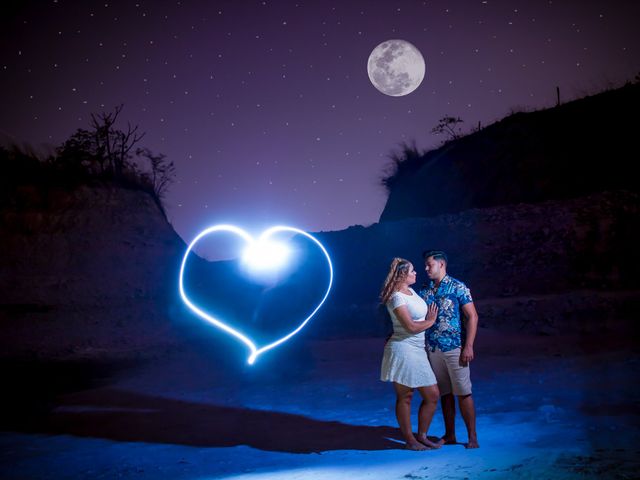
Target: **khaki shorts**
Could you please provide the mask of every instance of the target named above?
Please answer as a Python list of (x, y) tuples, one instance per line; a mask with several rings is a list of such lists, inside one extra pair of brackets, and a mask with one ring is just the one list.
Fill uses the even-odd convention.
[(428, 349), (428, 355), (430, 363), (436, 377), (441, 396), (452, 393), (457, 396), (463, 396), (472, 394), (472, 385), (470, 379), (470, 369), (469, 365), (464, 367), (460, 365), (460, 359), (461, 349), (457, 348), (446, 353), (438, 349), (432, 352)]

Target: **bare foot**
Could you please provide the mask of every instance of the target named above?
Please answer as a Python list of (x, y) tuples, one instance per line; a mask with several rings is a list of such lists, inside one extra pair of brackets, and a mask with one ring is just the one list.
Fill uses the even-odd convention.
[(405, 449), (409, 450), (418, 451), (422, 451), (427, 450), (426, 446), (419, 442), (414, 440), (415, 441), (407, 442), (405, 445)]
[(474, 438), (469, 440), (467, 444), (465, 444), (465, 448), (470, 449), (480, 448), (478, 442), (476, 438)]
[(441, 439), (436, 442), (430, 441), (426, 435), (427, 434), (419, 434), (417, 438), (418, 441), (430, 449), (437, 449), (441, 447), (444, 442)]
[(457, 440), (455, 436), (456, 435), (445, 435), (438, 441), (442, 444), (449, 445), (453, 445), (457, 444)]

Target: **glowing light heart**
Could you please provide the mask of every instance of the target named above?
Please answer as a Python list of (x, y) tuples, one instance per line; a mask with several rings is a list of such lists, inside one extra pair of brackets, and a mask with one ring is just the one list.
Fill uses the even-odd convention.
[[(314, 237), (306, 232), (293, 227), (283, 226), (275, 226), (266, 230), (256, 239), (241, 228), (231, 225), (216, 225), (206, 229), (196, 236), (189, 245), (183, 257), (179, 275), (179, 292), (184, 303), (198, 316), (236, 338), (247, 346), (251, 352), (248, 358), (248, 363), (253, 364), (259, 355), (287, 341), (301, 330), (317, 312), (324, 303), (328, 296), (333, 283), (333, 269), (330, 257), (324, 246)], [(329, 280), (325, 294), (320, 302), (311, 313), (295, 329), (284, 336), (269, 344), (259, 347), (247, 336), (220, 320), (215, 318), (198, 307), (189, 299), (184, 290), (184, 273), (188, 255), (202, 238), (213, 233), (224, 231), (234, 233), (245, 241), (247, 245), (243, 261), (249, 261), (254, 258), (257, 252), (278, 252), (279, 260), (286, 259), (286, 247), (269, 240), (273, 235), (279, 232), (293, 232), (304, 236), (314, 242), (320, 249), (326, 258), (329, 269)], [(282, 262), (274, 262), (273, 268), (277, 268)], [(264, 268), (264, 265), (259, 265), (259, 268)]]

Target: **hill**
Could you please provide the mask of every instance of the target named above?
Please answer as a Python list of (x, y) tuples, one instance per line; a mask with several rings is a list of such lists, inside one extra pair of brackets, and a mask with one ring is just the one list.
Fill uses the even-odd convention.
[(407, 155), (405, 161), (399, 164), (396, 172), (384, 180), (389, 189), (389, 197), (380, 218), (381, 222), (417, 217), (427, 217), (477, 208), (575, 198), (607, 190), (639, 191), (638, 177), (639, 173), (638, 124), (637, 113), (640, 108), (640, 84), (630, 84), (618, 89), (605, 92), (542, 111), (516, 113), (479, 131), (450, 142), (435, 150)]

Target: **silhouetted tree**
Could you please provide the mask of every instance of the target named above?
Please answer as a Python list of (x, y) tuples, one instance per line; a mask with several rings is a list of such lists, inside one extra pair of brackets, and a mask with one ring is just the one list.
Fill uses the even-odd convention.
[(130, 153), (134, 146), (144, 137), (145, 133), (138, 133), (138, 125), (133, 126), (128, 122), (126, 131), (118, 130), (114, 126), (123, 108), (123, 104), (115, 107), (114, 111), (109, 113), (103, 112), (99, 114), (91, 114), (91, 125), (96, 149), (106, 161), (107, 166), (116, 178), (121, 178), (124, 170), (127, 166), (128, 161), (131, 157)]
[(432, 128), (431, 133), (439, 135), (443, 134), (447, 135), (452, 141), (461, 137), (461, 130), (459, 127), (456, 132), (456, 126), (464, 121), (459, 117), (446, 116), (441, 118), (436, 126)]
[(16, 201), (18, 189), (27, 186), (46, 191), (51, 188), (74, 188), (80, 185), (98, 182), (113, 182), (126, 187), (143, 190), (151, 194), (160, 208), (164, 212), (162, 200), (175, 177), (175, 164), (166, 160), (165, 154), (157, 154), (146, 148), (136, 146), (145, 135), (128, 122), (126, 131), (116, 129), (115, 124), (124, 106), (119, 104), (112, 112), (106, 112), (91, 115), (90, 129), (80, 128), (53, 152), (38, 155), (31, 147), (14, 145), (8, 148), (0, 145), (0, 205), (5, 205)]
[(105, 165), (106, 159), (103, 151), (99, 149), (95, 141), (95, 133), (85, 129), (79, 129), (56, 150), (57, 156), (54, 161), (57, 167), (61, 168), (69, 173), (76, 172), (91, 175), (101, 175), (105, 173)]
[(136, 149), (136, 155), (148, 160), (151, 171), (141, 175), (148, 177), (155, 195), (159, 200), (163, 199), (169, 185), (174, 181), (175, 173), (175, 167), (174, 162), (167, 162), (165, 154), (155, 154), (149, 149), (145, 147)]
[(90, 129), (79, 129), (57, 149), (52, 164), (56, 169), (75, 182), (91, 179), (110, 180), (128, 186), (145, 190), (153, 195), (162, 210), (161, 200), (175, 177), (175, 167), (173, 162), (167, 162), (165, 154), (157, 154), (145, 147), (135, 147), (146, 133), (139, 133), (139, 126), (127, 123), (127, 130), (119, 130), (115, 125), (124, 105), (118, 105), (113, 111), (91, 114)]
[(79, 129), (66, 141), (57, 150), (59, 164), (64, 165), (68, 168), (83, 168), (87, 173), (120, 180), (124, 179), (126, 170), (135, 173), (135, 167), (131, 161), (132, 155), (132, 150), (145, 134), (138, 132), (138, 126), (133, 126), (128, 122), (126, 131), (115, 128), (115, 124), (124, 106), (119, 104), (112, 113), (103, 112), (99, 114), (91, 114), (90, 129)]

